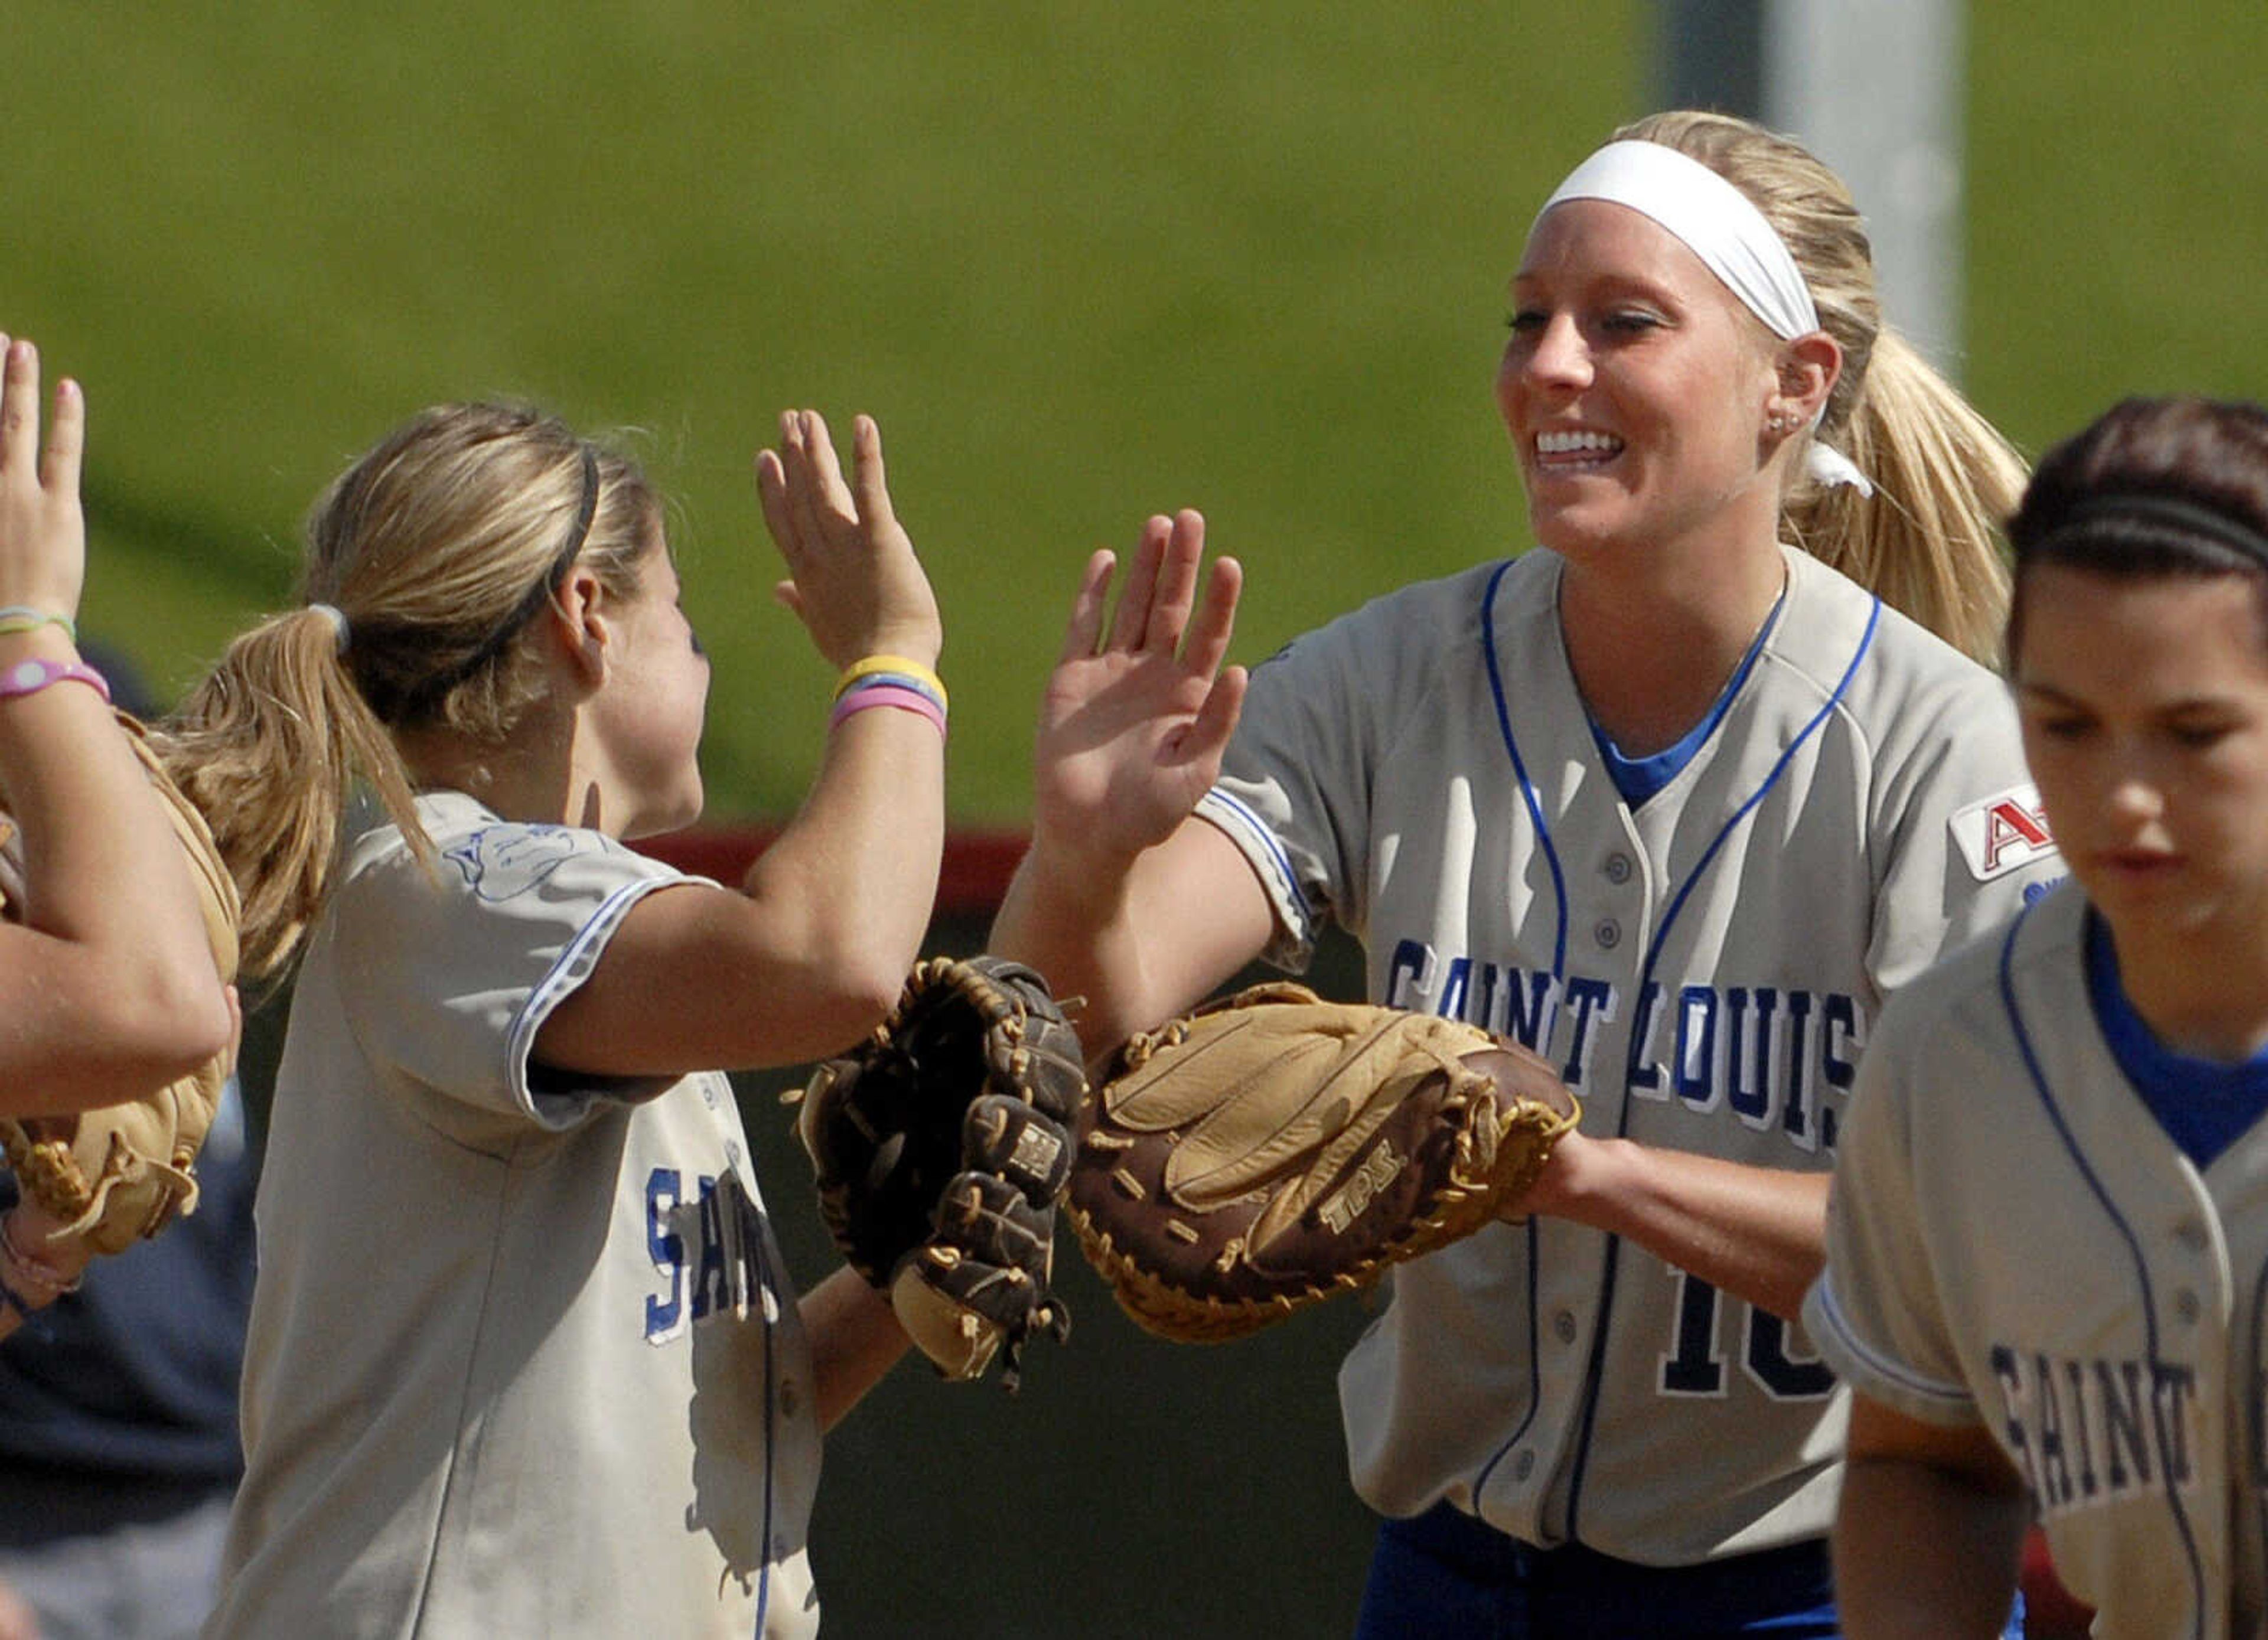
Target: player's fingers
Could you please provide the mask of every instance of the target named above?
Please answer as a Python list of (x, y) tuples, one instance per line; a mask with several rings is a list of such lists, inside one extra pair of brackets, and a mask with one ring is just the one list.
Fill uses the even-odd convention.
[(775, 584), (772, 589), (772, 596), (777, 602), (794, 614), (800, 619), (804, 611), (804, 601), (799, 589), (792, 580), (783, 580)]
[(871, 526), (887, 526), (895, 521), (887, 485), (879, 426), (871, 417), (862, 415), (853, 420), (853, 473), (852, 493), (858, 516)]
[(1174, 514), (1160, 565), (1145, 634), (1145, 646), (1170, 654), (1178, 649), (1196, 599), (1204, 541), (1204, 518), (1196, 510), (1183, 509)]
[(850, 491), (843, 478), (830, 432), (820, 411), (806, 411), (806, 443), (810, 453), (815, 489), (814, 504), (822, 515), (831, 514), (844, 520), (855, 517), (855, 507)]
[(51, 423), (40, 467), (40, 480), (43, 489), (75, 500), (78, 494), (85, 437), (85, 399), (78, 383), (67, 377), (57, 383)]
[(1213, 683), (1198, 712), (1187, 729), (1181, 746), (1184, 754), (1194, 761), (1217, 761), (1225, 750), (1239, 720), (1249, 676), (1241, 666), (1224, 668)]
[(38, 401), (38, 368), (35, 349), (28, 341), (18, 339), (6, 343), (4, 364), (0, 364), (0, 465), (13, 472), (27, 474), (36, 473), (35, 446)]
[(1238, 560), (1224, 556), (1213, 562), (1203, 599), (1189, 626), (1183, 657), (1184, 667), (1194, 675), (1210, 677), (1224, 661), (1233, 633), (1235, 610), (1241, 594), (1241, 568)]
[(806, 553), (817, 549), (825, 541), (818, 513), (816, 459), (812, 439), (814, 418), (809, 411), (794, 410), (784, 416), (782, 453), (786, 474), (789, 516), (796, 530), (799, 544)]
[(1146, 519), (1138, 548), (1123, 587), (1107, 644), (1110, 649), (1131, 651), (1139, 647), (1148, 625), (1149, 610), (1160, 565), (1173, 528), (1172, 520), (1161, 515)]
[(1075, 598), (1058, 663), (1094, 657), (1100, 638), (1110, 583), (1116, 562), (1116, 554), (1106, 548), (1093, 552), (1086, 564)]
[(800, 555), (789, 494), (788, 479), (781, 454), (768, 449), (759, 452), (755, 464), (760, 502), (766, 526), (782, 555), (792, 563)]

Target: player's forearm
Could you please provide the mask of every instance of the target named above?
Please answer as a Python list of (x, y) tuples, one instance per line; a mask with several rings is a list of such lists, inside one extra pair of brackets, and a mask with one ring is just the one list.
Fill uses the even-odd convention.
[(1877, 1457), (1855, 1460), (1846, 1473), (1833, 1541), (1834, 1571), (1843, 1631), (1852, 1640), (1959, 1640), (1959, 1636), (1997, 1636), (2004, 1631), (2015, 1592), (2028, 1510), (2021, 1494), (1983, 1488), (1970, 1479), (1911, 1460)]
[(839, 1269), (802, 1297), (799, 1308), (814, 1357), (816, 1408), (822, 1430), (831, 1430), (889, 1371), (910, 1345), (887, 1298), (848, 1266)]
[(1624, 1141), (1586, 1138), (1562, 1146), (1552, 1167), (1522, 1205), (1619, 1235), (1720, 1289), (1786, 1320), (1798, 1316), (1804, 1294), (1823, 1264), (1828, 1175), (1794, 1173)]
[(1074, 1018), (1091, 1055), (1164, 1017), (1170, 1009), (1151, 1002), (1129, 871), (1116, 874), (1085, 875), (1035, 842), (1014, 872), (989, 936), (988, 949), (995, 954), (1025, 963), (1045, 976), (1057, 998), (1083, 998)]
[(781, 943), (801, 952), (812, 967), (839, 974), (843, 993), (856, 1012), (879, 997), (880, 1006), (842, 1037), (855, 1037), (889, 1005), (920, 950), (934, 905), (943, 843), (942, 745), (932, 724), (909, 712), (879, 709), (852, 715), (831, 733), (826, 756), (806, 802), (770, 849), (751, 865), (742, 886), (775, 928), (793, 932)]
[(76, 1100), (59, 1088), (25, 1102), (43, 1067), (35, 1059), (26, 1074), (11, 1074), (13, 1109), (76, 1107), (140, 1092), (202, 1064), (225, 1044), (231, 1023), (191, 879), (162, 808), (99, 695), (84, 684), (64, 682), (0, 703), (0, 781), (18, 825), (26, 881), (12, 913), (25, 923), (6, 963), (10, 974), (39, 994), (12, 998), (18, 1029), (4, 1033), (51, 1070), (76, 1063), (100, 1084)]
[(1057, 997), (1086, 999), (1072, 1016), (1092, 1062), (1138, 1031), (1151, 1028), (1206, 997), (1265, 949), (1273, 930), (1272, 910), (1248, 864), (1225, 835), (1203, 819), (1190, 818), (1167, 839), (1126, 861), (1094, 860), (1042, 835), (1020, 864), (990, 934), (990, 950), (1031, 965), (1047, 977)]

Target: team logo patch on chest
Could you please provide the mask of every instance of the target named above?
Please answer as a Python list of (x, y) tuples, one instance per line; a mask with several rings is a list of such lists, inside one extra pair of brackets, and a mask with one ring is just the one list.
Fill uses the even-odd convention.
[(1988, 882), (2058, 852), (2035, 785), (2019, 785), (1955, 812), (1947, 821), (1952, 838), (1977, 881)]

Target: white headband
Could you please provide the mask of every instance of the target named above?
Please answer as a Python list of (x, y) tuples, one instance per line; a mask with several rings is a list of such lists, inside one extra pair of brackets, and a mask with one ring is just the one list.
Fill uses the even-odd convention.
[[(1777, 335), (1789, 341), (1821, 328), (1810, 290), (1784, 242), (1749, 198), (1715, 170), (1677, 151), (1649, 141), (1618, 141), (1603, 147), (1578, 165), (1538, 211), (1537, 221), (1556, 205), (1572, 199), (1594, 199), (1620, 204), (1645, 215), (1686, 245), (1730, 291)], [(1814, 479), (1826, 485), (1849, 484), (1871, 497), (1873, 486), (1848, 458), (1814, 437), (1807, 452), (1808, 469)]]

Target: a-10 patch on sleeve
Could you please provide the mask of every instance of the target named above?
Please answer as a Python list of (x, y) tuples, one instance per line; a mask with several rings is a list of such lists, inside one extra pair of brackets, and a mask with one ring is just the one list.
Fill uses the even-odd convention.
[(2057, 853), (2057, 848), (2036, 786), (2026, 783), (1954, 812), (1948, 822), (1951, 835), (1976, 880), (1986, 883)]

